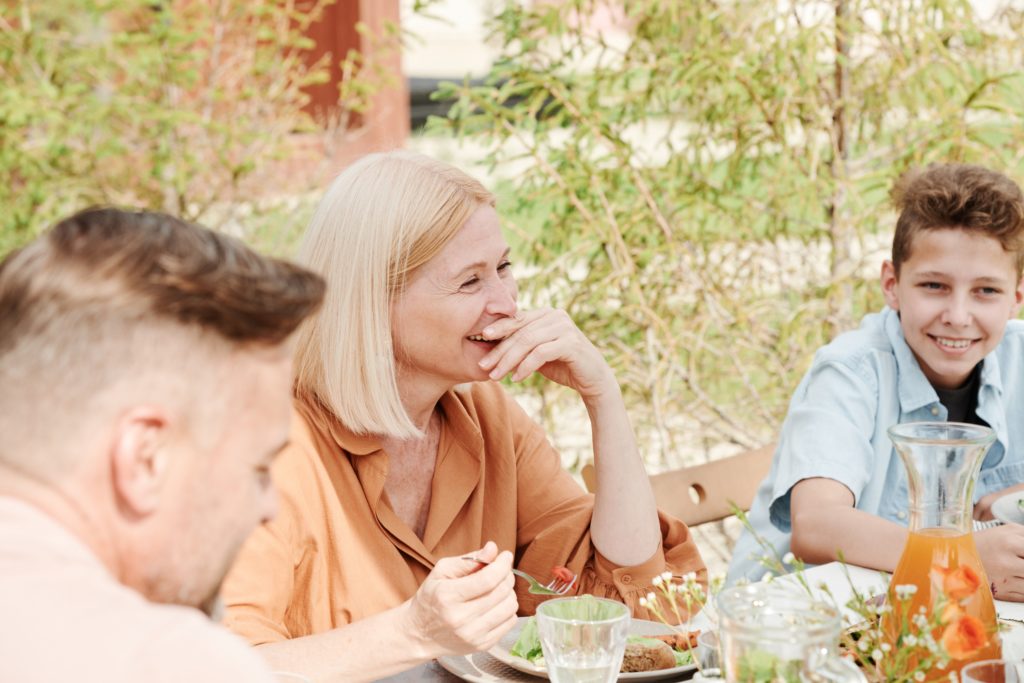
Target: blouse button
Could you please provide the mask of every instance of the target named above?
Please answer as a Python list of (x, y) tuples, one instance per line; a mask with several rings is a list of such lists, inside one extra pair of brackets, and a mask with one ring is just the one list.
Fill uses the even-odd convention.
[(631, 575), (626, 574), (621, 577), (621, 581), (626, 584), (632, 583), (632, 579)]
[(939, 409), (936, 405), (931, 408), (931, 414), (936, 417), (939, 413)]

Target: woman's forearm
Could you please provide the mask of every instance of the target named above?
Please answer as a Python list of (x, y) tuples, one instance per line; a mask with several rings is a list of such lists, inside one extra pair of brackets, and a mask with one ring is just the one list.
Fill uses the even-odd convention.
[(398, 607), (359, 621), (324, 633), (258, 646), (257, 649), (275, 671), (287, 671), (302, 674), (317, 683), (355, 683), (374, 680), (400, 672), (433, 658), (432, 654), (409, 636), (409, 630), (404, 626), (403, 610), (408, 609), (408, 602)]
[(597, 486), (591, 529), (592, 540), (597, 550), (610, 561), (621, 566), (634, 566), (649, 560), (661, 543), (661, 533), (653, 494), (636, 442), (620, 390), (615, 383), (614, 388), (597, 397), (585, 399), (592, 428), (593, 446)]

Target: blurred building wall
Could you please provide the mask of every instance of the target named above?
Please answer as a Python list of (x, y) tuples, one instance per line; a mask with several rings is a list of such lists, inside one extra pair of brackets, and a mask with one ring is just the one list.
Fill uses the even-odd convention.
[[(315, 60), (330, 52), (330, 81), (308, 88), (311, 99), (308, 111), (326, 126), (335, 124), (337, 120), (338, 86), (342, 77), (340, 62), (351, 48), (368, 55), (374, 46), (372, 35), (382, 35), (386, 22), (399, 23), (399, 0), (338, 0), (326, 8), (323, 18), (309, 27), (306, 34), (317, 44), (309, 59)], [(389, 149), (402, 146), (409, 133), (409, 102), (408, 89), (402, 72), (401, 55), (398, 50), (391, 50), (380, 58), (391, 75), (391, 83), (375, 95), (370, 110), (350, 123), (355, 126), (346, 137), (344, 155), (349, 160), (375, 150)], [(369, 29), (369, 36), (360, 35), (355, 29), (358, 22), (364, 23)]]

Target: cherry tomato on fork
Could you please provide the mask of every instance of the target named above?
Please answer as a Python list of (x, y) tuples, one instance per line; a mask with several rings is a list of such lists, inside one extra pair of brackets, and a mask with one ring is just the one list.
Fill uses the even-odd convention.
[(554, 566), (551, 571), (553, 577), (559, 579), (564, 582), (568, 583), (573, 581), (574, 575), (569, 569), (563, 566)]

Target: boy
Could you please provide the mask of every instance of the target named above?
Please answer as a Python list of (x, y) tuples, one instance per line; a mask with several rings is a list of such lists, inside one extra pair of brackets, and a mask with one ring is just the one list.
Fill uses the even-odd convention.
[[(1024, 297), (1024, 196), (1017, 185), (1001, 174), (977, 166), (945, 164), (906, 174), (892, 192), (899, 212), (891, 259), (882, 265), (881, 282), (887, 309), (865, 317), (858, 330), (844, 334), (818, 351), (791, 402), (770, 472), (760, 487), (749, 517), (754, 529), (782, 555), (789, 551), (811, 564), (844, 558), (847, 563), (888, 571), (894, 570), (907, 536), (907, 477), (885, 430), (895, 423), (943, 420), (989, 425), (998, 436), (982, 465), (975, 492), (975, 519), (991, 518), (989, 507), (999, 495), (1024, 483), (1024, 322), (1015, 319)], [(1006, 525), (975, 534), (981, 557), (998, 599), (1024, 600), (1024, 526)], [(756, 558), (764, 553), (748, 531), (744, 531), (735, 548), (727, 581), (759, 578), (765, 571)]]

